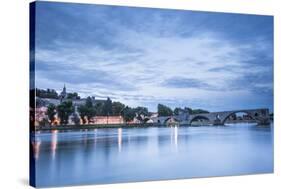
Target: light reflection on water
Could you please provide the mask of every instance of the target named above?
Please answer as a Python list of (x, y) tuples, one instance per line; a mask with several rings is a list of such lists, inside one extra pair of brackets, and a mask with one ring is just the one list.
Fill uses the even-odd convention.
[(121, 152), (122, 144), (122, 128), (118, 128), (118, 151)]
[(198, 127), (138, 128), (98, 129), (79, 131), (62, 131), (42, 132), (35, 135), (33, 144), (34, 154), (36, 161), (36, 177), (38, 186), (55, 186), (85, 184), (92, 184), (135, 181), (168, 179), (202, 177), (245, 174), (268, 173), (273, 171), (273, 126), (267, 127), (256, 126), (249, 124), (240, 124), (223, 127)]
[(56, 130), (51, 131), (52, 134), (51, 145), (52, 159), (55, 159), (56, 152), (57, 146), (57, 132), (59, 131)]

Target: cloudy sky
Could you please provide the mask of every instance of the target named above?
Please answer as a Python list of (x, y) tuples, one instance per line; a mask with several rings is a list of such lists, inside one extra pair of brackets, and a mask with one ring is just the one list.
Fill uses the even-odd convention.
[(65, 83), (69, 92), (77, 92), (83, 97), (91, 95), (101, 98), (107, 96), (131, 106), (146, 106), (151, 111), (155, 111), (158, 103), (162, 103), (173, 107), (184, 107), (201, 108), (213, 111), (258, 108), (273, 108), (273, 17), (267, 16), (232, 14), (171, 10), (110, 6), (37, 2), (36, 17), (36, 48), (35, 52), (36, 72), (36, 87), (44, 89), (49, 88), (56, 89), (59, 93)]

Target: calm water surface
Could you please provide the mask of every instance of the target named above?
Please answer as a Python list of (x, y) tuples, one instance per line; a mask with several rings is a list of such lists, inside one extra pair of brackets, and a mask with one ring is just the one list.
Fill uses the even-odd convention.
[(83, 131), (55, 131), (42, 133), (36, 133), (34, 145), (36, 162), (36, 174), (37, 186), (41, 187), (86, 184), (94, 184), (151, 180), (169, 179), (203, 177), (246, 174), (267, 173), (273, 172), (273, 126), (262, 127), (248, 124), (237, 124), (224, 127), (216, 127), (204, 126), (200, 127), (134, 128), (104, 129), (98, 129)]

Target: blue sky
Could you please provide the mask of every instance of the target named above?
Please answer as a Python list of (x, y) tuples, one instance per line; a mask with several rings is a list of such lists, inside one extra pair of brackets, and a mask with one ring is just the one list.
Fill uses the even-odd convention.
[(273, 17), (269, 16), (189, 11), (140, 8), (66, 3), (37, 2), (36, 17), (36, 47), (35, 52), (36, 70), (36, 87), (41, 88), (51, 88), (60, 91), (65, 83), (69, 92), (77, 92), (84, 97), (91, 95), (101, 98), (107, 96), (131, 106), (146, 106), (151, 111), (155, 111), (158, 103), (162, 103), (173, 107), (184, 107), (201, 108), (213, 111), (258, 108), (268, 108), (273, 109)]

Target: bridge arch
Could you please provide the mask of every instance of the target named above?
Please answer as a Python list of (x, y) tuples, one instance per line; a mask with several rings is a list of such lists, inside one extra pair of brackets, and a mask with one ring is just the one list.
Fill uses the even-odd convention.
[(197, 116), (196, 116), (190, 120), (189, 124), (192, 125), (192, 122), (199, 120), (205, 120), (209, 122), (211, 122), (211, 121), (208, 117), (200, 115), (199, 115)]
[(257, 121), (257, 117), (260, 115), (256, 112), (252, 113), (247, 111), (235, 111), (231, 112), (222, 119), (222, 125), (224, 125), (226, 123), (227, 119), (234, 115), (235, 114), (240, 113), (244, 113), (250, 117), (251, 119), (252, 120), (253, 120), (258, 123)]

